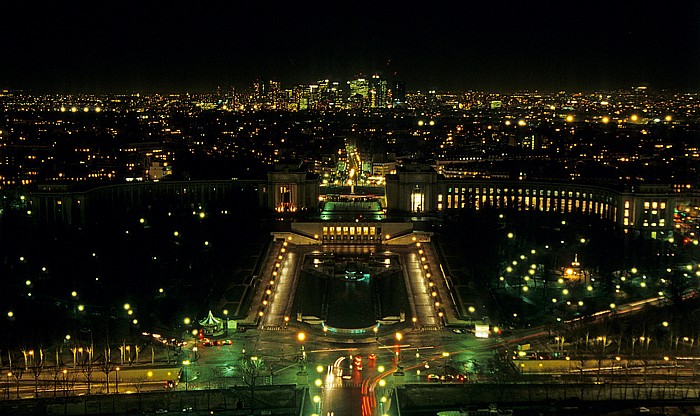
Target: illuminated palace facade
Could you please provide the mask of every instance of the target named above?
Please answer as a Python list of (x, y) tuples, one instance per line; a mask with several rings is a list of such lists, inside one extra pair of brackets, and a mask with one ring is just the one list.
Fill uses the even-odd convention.
[(626, 190), (622, 190), (600, 185), (587, 185), (569, 182), (559, 182), (516, 180), (447, 178), (438, 174), (431, 166), (411, 165), (386, 178), (386, 199), (389, 212), (399, 212), (424, 215), (447, 214), (461, 209), (480, 210), (490, 207), (497, 209), (512, 209), (522, 211), (537, 211), (567, 214), (580, 214), (611, 221), (627, 233), (632, 232), (653, 238), (660, 238), (671, 233), (674, 226), (674, 210), (680, 206), (697, 205), (698, 196), (689, 191), (681, 192), (667, 185), (644, 185)]
[[(427, 165), (410, 165), (386, 177), (386, 206), (373, 207), (373, 216), (366, 215), (363, 220), (374, 224), (353, 224), (363, 227), (353, 240), (381, 240), (382, 231), (370, 232), (377, 224), (384, 221), (383, 208), (393, 217), (418, 215), (439, 217), (462, 209), (481, 210), (490, 207), (501, 210), (537, 211), (566, 214), (577, 213), (611, 221), (626, 232), (640, 233), (647, 237), (660, 238), (671, 233), (674, 226), (674, 210), (684, 206), (698, 206), (700, 196), (693, 191), (676, 189), (666, 185), (647, 185), (623, 190), (601, 185), (587, 185), (570, 182), (446, 178)], [(44, 223), (80, 224), (90, 221), (92, 216), (115, 210), (134, 209), (154, 205), (175, 209), (189, 208), (196, 210), (203, 206), (208, 210), (225, 210), (247, 205), (261, 207), (277, 212), (301, 212), (318, 213), (323, 205), (318, 176), (302, 172), (277, 171), (268, 174), (267, 180), (168, 181), (119, 184), (99, 187), (87, 190), (77, 190), (64, 185), (44, 185), (30, 195), (30, 209), (37, 221)], [(329, 242), (339, 239), (335, 232), (318, 230), (321, 239)], [(329, 222), (346, 222), (335, 218), (321, 218)], [(363, 201), (354, 204), (368, 204)]]

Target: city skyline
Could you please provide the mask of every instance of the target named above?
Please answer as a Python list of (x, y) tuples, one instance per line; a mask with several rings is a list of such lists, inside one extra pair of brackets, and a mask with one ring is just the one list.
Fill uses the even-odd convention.
[(618, 4), (591, 3), (570, 12), (548, 2), (516, 6), (471, 5), (469, 10), (440, 2), (422, 10), (395, 4), (355, 4), (347, 8), (336, 4), (274, 5), (266, 3), (220, 7), (177, 5), (166, 8), (130, 4), (81, 6), (55, 5), (36, 9), (26, 5), (5, 5), (7, 21), (0, 30), (8, 42), (0, 75), (0, 88), (60, 92), (178, 91), (209, 91), (218, 86), (245, 85), (256, 79), (273, 79), (286, 84), (306, 83), (320, 79), (351, 79), (354, 75), (378, 73), (405, 81), (411, 90), (457, 90), (480, 89), (503, 90), (615, 89), (632, 85), (646, 85), (657, 88), (697, 89), (700, 85), (698, 74), (700, 36), (698, 29), (700, 8), (689, 2), (677, 2), (664, 8), (644, 8)]

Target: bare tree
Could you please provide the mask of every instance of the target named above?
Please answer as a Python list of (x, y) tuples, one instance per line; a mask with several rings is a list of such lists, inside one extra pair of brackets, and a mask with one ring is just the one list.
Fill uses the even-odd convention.
[(35, 363), (35, 365), (31, 366), (30, 369), (31, 374), (34, 380), (34, 394), (35, 398), (39, 396), (38, 395), (39, 380), (43, 371), (43, 364), (40, 360), (40, 362)]
[(77, 377), (76, 373), (72, 372), (63, 372), (64, 376), (64, 392), (65, 396), (68, 396), (69, 392), (74, 391), (76, 383), (77, 383)]
[(57, 395), (59, 381), (62, 375), (62, 371), (58, 365), (50, 368), (50, 374), (53, 381), (53, 396), (56, 397)]
[(87, 395), (91, 395), (91, 389), (93, 373), (93, 365), (91, 357), (91, 354), (88, 354), (88, 357), (84, 359), (81, 363), (81, 370), (85, 377), (87, 390)]
[(259, 378), (265, 374), (266, 367), (263, 359), (258, 357), (252, 356), (254, 357), (244, 357), (239, 360), (238, 365), (238, 371), (246, 385), (250, 387), (251, 407), (254, 407), (255, 400), (254, 397), (255, 387)]
[(106, 392), (108, 394), (110, 393), (109, 376), (110, 372), (114, 370), (116, 366), (111, 360), (111, 352), (109, 348), (109, 345), (105, 345), (103, 349), (103, 354), (100, 363), (100, 370), (105, 374)]
[(22, 365), (12, 370), (12, 375), (16, 382), (16, 397), (20, 399), (20, 392), (19, 394), (20, 386), (20, 382), (25, 371), (25, 369)]
[(139, 402), (139, 411), (141, 411), (142, 407), (142, 395), (140, 394), (144, 386), (148, 379), (146, 376), (140, 376), (138, 377), (132, 378), (132, 384), (137, 394)]
[(132, 384), (137, 393), (140, 393), (143, 387), (147, 381), (147, 377), (143, 376), (141, 376), (132, 379)]

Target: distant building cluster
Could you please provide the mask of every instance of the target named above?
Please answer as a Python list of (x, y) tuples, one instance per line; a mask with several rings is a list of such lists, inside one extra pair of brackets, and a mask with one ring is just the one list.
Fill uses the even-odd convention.
[[(699, 181), (700, 94), (635, 88), (617, 91), (581, 92), (519, 92), (515, 93), (408, 91), (402, 82), (375, 75), (356, 77), (345, 83), (326, 80), (287, 88), (275, 81), (256, 81), (250, 88), (239, 91), (219, 88), (208, 94), (35, 95), (16, 91), (2, 91), (0, 99), (0, 191), (18, 204), (19, 196), (42, 187), (68, 186), (72, 191), (131, 182), (245, 180), (267, 183), (263, 178), (277, 166), (291, 161), (304, 166), (320, 187), (347, 187), (382, 186), (401, 168), (418, 162), (431, 166), (441, 179), (424, 192), (394, 199), (396, 209), (409, 212), (444, 212), (465, 208), (526, 206), (530, 209), (570, 212), (579, 210), (612, 219), (622, 226), (666, 230), (677, 222), (675, 209), (697, 211), (694, 194)], [(618, 196), (651, 188), (662, 189), (655, 198), (631, 201), (635, 207), (626, 208)], [(513, 186), (520, 181), (568, 183), (567, 188)], [(569, 188), (599, 186), (616, 191), (614, 197)], [(285, 210), (286, 196), (270, 194), (281, 201), (273, 208)], [(647, 203), (668, 206), (661, 217), (661, 208), (644, 208)], [(664, 199), (667, 193), (685, 195), (680, 199)], [(633, 212), (649, 211), (648, 217), (637, 217)], [(477, 181), (490, 181), (489, 186), (479, 186)]]

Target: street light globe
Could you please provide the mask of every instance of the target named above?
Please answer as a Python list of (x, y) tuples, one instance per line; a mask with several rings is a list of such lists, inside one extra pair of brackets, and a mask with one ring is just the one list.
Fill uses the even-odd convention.
[(71, 294), (72, 297), (77, 297), (77, 293), (76, 291), (72, 291)]
[(403, 337), (403, 335), (399, 332), (398, 331), (395, 335), (395, 337), (397, 341), (401, 341)]
[(125, 303), (123, 306), (124, 310), (129, 310), (131, 307), (129, 303)]
[(306, 334), (303, 332), (299, 332), (297, 335), (297, 340), (301, 342), (303, 342), (306, 338)]
[(318, 373), (322, 373), (324, 370), (325, 369), (324, 366), (320, 365), (319, 364), (316, 368), (316, 370)]
[(314, 383), (316, 387), (321, 387), (322, 384), (322, 380), (320, 379), (316, 379)]
[(185, 325), (190, 325), (191, 323), (191, 319), (189, 317), (185, 317), (183, 321)]
[(319, 403), (320, 401), (320, 397), (317, 395), (316, 394), (313, 398), (314, 403)]
[(382, 373), (380, 372), (384, 372), (385, 368), (385, 367), (380, 365), (380, 366), (377, 368), (378, 372)]
[(379, 382), (379, 386), (382, 387), (384, 387), (386, 385), (386, 381), (383, 379), (382, 378)]

